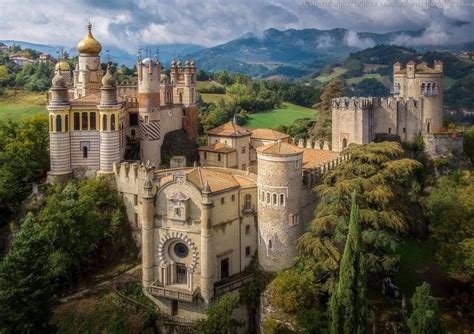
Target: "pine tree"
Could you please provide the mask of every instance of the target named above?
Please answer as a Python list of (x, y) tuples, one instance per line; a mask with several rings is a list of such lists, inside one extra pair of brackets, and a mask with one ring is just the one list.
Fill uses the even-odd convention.
[(412, 313), (408, 321), (408, 326), (411, 334), (440, 334), (446, 332), (444, 327), (440, 319), (440, 314), (437, 303), (431, 295), (430, 286), (428, 283), (424, 282), (421, 286), (417, 287), (415, 292), (411, 300), (411, 302), (413, 309)]
[(359, 222), (359, 210), (356, 201), (356, 193), (354, 192), (352, 196), (352, 203), (349, 226), (349, 230), (343, 256), (341, 260), (339, 275), (339, 282), (330, 302), (330, 310), (332, 319), (331, 326), (331, 334), (365, 334), (367, 331), (367, 303), (366, 299), (367, 289), (367, 279), (365, 261), (362, 252), (362, 243)]
[(331, 140), (331, 133), (332, 111), (332, 99), (343, 96), (342, 83), (340, 79), (335, 79), (325, 86), (320, 98), (321, 102), (317, 103), (314, 107), (316, 108), (318, 112), (316, 118), (316, 122), (310, 133), (310, 137), (317, 139)]

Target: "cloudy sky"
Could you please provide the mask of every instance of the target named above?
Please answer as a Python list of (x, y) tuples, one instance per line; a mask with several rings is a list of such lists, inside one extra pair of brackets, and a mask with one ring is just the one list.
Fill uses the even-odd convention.
[[(62, 45), (69, 47), (73, 46), (83, 37), (88, 18), (93, 23), (95, 36), (104, 44), (117, 46), (132, 52), (141, 44), (193, 43), (208, 46), (220, 44), (249, 32), (259, 33), (269, 28), (285, 29), (294, 28), (309, 28), (328, 29), (341, 27), (356, 31), (385, 32), (398, 30), (427, 28), (424, 38), (435, 44), (455, 41), (460, 42), (474, 40), (474, 0), (337, 0), (306, 1), (302, 0), (86, 0), (69, 1), (65, 0), (0, 0), (0, 39), (12, 39), (38, 43)], [(416, 45), (422, 41), (405, 39), (399, 43)], [(426, 1), (431, 1), (433, 5), (427, 6)]]

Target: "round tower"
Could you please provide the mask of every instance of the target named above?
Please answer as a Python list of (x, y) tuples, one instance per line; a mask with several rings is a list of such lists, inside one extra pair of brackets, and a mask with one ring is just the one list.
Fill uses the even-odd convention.
[(119, 118), (121, 105), (117, 100), (117, 92), (116, 81), (111, 72), (111, 68), (109, 64), (106, 73), (102, 79), (101, 94), (100, 104), (96, 107), (99, 109), (100, 133), (100, 167), (99, 174), (113, 174), (113, 164), (120, 161), (120, 135)]
[(47, 107), (49, 114), (49, 127), (50, 149), (50, 161), (51, 167), (48, 173), (48, 180), (51, 182), (60, 182), (64, 181), (72, 174), (69, 129), (70, 122), (69, 118), (70, 104), (68, 100), (68, 91), (64, 77), (58, 71), (52, 80), (52, 87), (50, 90), (50, 99)]
[(421, 94), (423, 97), (423, 118), (422, 133), (431, 133), (442, 128), (443, 126), (443, 63), (437, 60), (432, 68), (425, 66), (423, 71), (416, 76), (419, 78), (419, 85)]
[(140, 147), (140, 157), (142, 161), (150, 161), (157, 167), (159, 167), (161, 159), (160, 155), (161, 151), (160, 140), (161, 136), (160, 129), (160, 89), (161, 67), (160, 63), (150, 58), (147, 58), (142, 61), (140, 59), (137, 64), (138, 80), (139, 119)]
[(300, 204), (303, 184), (302, 175), (303, 149), (288, 143), (278, 141), (278, 142), (257, 148), (258, 171), (258, 262), (265, 271), (278, 271), (291, 267), (297, 254), (296, 243), (303, 230), (303, 225), (301, 221)]
[(154, 198), (153, 185), (150, 179), (153, 177), (153, 169), (145, 169), (145, 178), (142, 199), (143, 206), (142, 227), (141, 229), (142, 233), (142, 279), (143, 287), (146, 289), (150, 287), (154, 280), (154, 217), (155, 213)]

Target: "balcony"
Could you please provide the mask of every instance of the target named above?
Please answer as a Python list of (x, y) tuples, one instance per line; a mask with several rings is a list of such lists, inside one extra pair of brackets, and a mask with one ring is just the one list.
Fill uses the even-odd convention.
[(422, 89), (421, 94), (424, 96), (434, 96), (438, 95), (438, 91), (437, 89), (431, 90), (425, 90), (427, 89), (423, 90)]
[(172, 285), (164, 287), (155, 282), (150, 288), (150, 294), (156, 297), (161, 297), (174, 300), (191, 303), (196, 295), (198, 290), (196, 289), (192, 292), (184, 289), (177, 285)]

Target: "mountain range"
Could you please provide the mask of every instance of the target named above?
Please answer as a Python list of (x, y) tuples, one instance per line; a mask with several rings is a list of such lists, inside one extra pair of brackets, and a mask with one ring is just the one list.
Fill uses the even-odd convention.
[[(267, 29), (260, 35), (249, 33), (223, 44), (208, 48), (202, 46), (190, 44), (170, 44), (160, 45), (160, 59), (165, 66), (175, 57), (191, 57), (195, 59), (199, 68), (209, 71), (220, 71), (224, 70), (243, 73), (259, 77), (269, 77), (292, 78), (300, 77), (321, 69), (324, 65), (344, 60), (350, 53), (376, 45), (393, 43), (423, 37), (424, 30), (381, 33), (356, 32), (340, 28), (329, 30), (307, 29), (299, 30), (291, 29), (287, 30)], [(108, 50), (114, 62), (130, 66), (134, 63), (136, 56), (118, 48), (104, 46), (103, 50)], [(52, 45), (42, 45), (18, 41), (1, 41), (8, 45), (15, 44), (55, 55), (59, 47)], [(474, 50), (474, 43), (460, 45), (456, 44), (441, 46), (445, 50), (455, 51), (464, 50)], [(441, 45), (424, 45), (416, 48), (423, 51), (436, 49), (440, 49)], [(76, 52), (75, 48), (67, 51), (73, 56)]]

